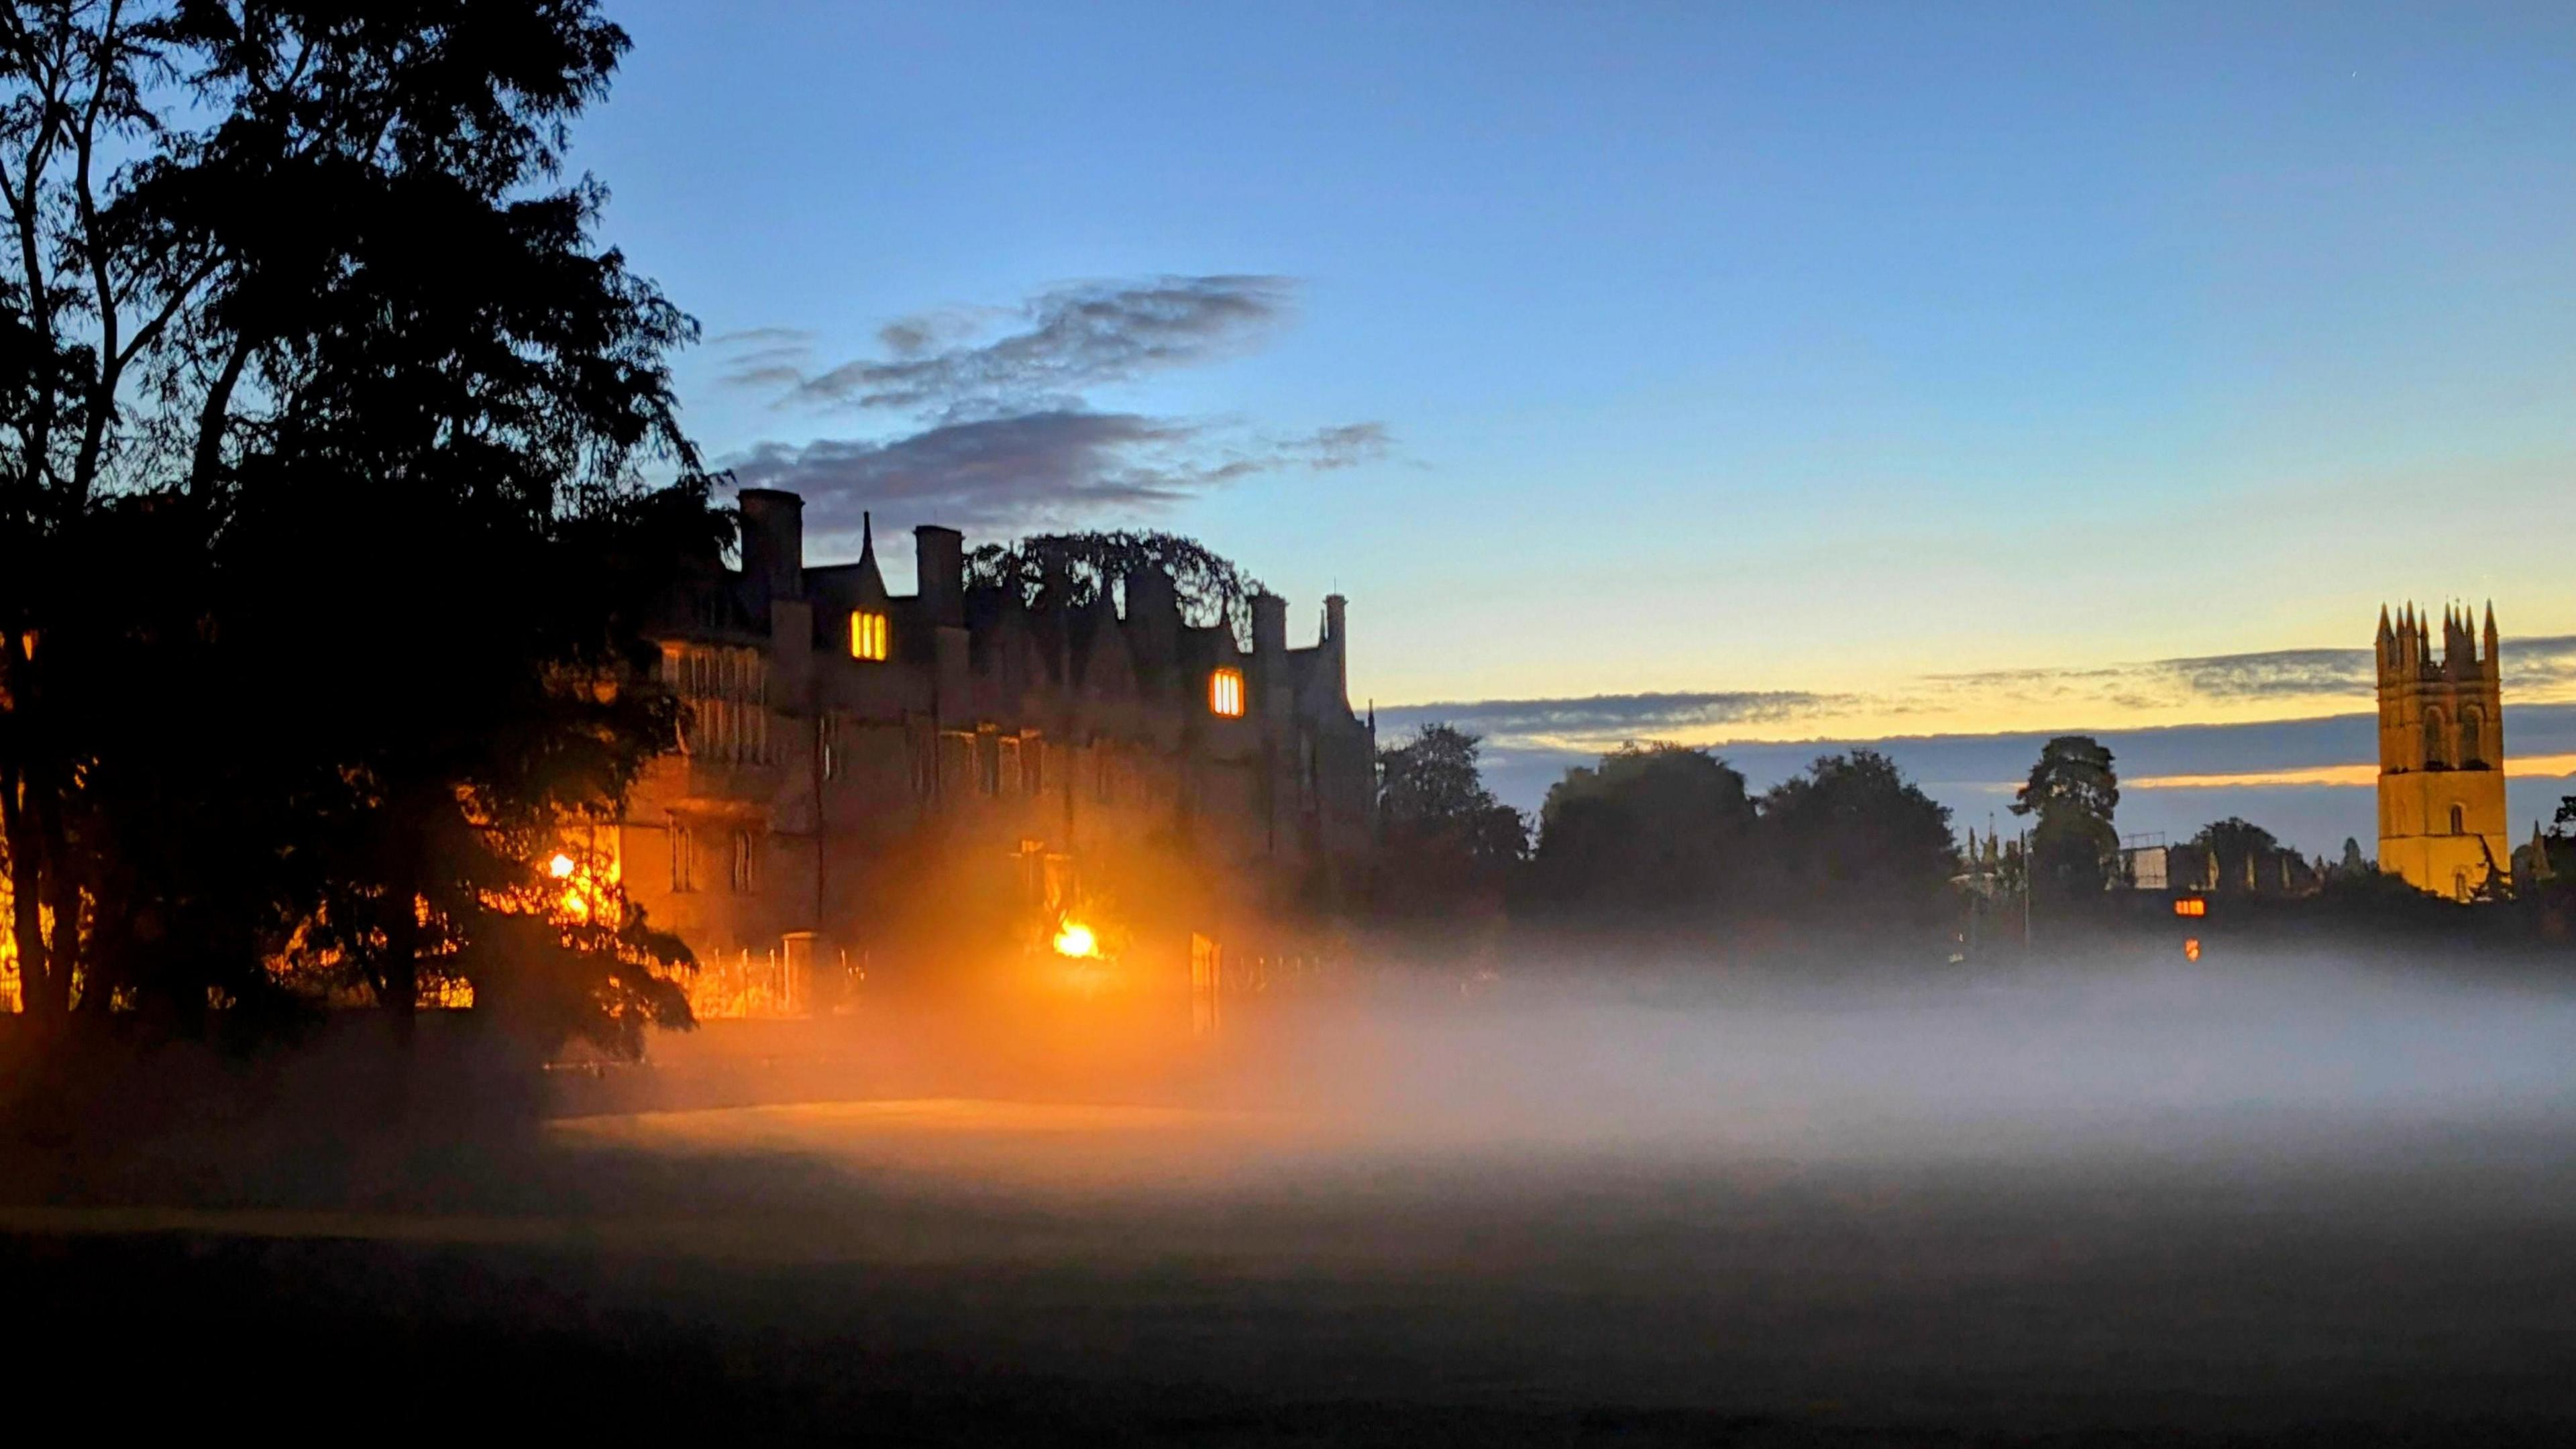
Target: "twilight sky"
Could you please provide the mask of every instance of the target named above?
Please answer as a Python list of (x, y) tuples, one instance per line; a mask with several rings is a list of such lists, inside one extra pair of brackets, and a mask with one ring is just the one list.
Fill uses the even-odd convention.
[[(2509, 702), (2576, 702), (2576, 509), (2576, 7), (1529, 4), (1177, 5), (610, 3), (637, 48), (573, 154), (614, 189), (607, 232), (707, 328), (682, 370), (692, 428), (744, 480), (806, 491), (815, 530), (946, 521), (983, 537), (1051, 524), (1161, 526), (1201, 536), (1291, 597), (1301, 621), (1335, 583), (1352, 597), (1355, 695), (1517, 722), (1497, 736), (1540, 750), (1635, 734), (1720, 742), (2146, 729), (2326, 717), (2369, 706), (2352, 666), (2383, 599), (2494, 598), (2509, 640), (2535, 640)], [(2197, 772), (2233, 769), (2223, 730)]]

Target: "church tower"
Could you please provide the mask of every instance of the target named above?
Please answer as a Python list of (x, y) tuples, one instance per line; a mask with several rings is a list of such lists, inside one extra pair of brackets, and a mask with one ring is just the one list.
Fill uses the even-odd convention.
[(2380, 764), (2378, 790), (2380, 868), (2423, 890), (2465, 901), (2491, 877), (2504, 878), (2509, 862), (2497, 629), (2491, 603), (2486, 610), (2481, 641), (2464, 606), (2444, 610), (2439, 661), (2433, 656), (2431, 621), (2408, 605), (2393, 619), (2383, 607), (2376, 640)]

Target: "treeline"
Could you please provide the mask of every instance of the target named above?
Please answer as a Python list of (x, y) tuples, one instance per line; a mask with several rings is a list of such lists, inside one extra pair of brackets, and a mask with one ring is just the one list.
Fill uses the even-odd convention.
[(1551, 788), (1535, 824), (1494, 798), (1481, 779), (1478, 739), (1444, 724), (1381, 751), (1380, 850), (1371, 903), (1383, 920), (1419, 921), (1463, 914), (1559, 924), (1595, 923), (1660, 934), (1766, 921), (1814, 935), (1938, 938), (1954, 924), (1960, 864), (1947, 810), (1906, 780), (1888, 758), (1866, 750), (1823, 756), (1798, 776), (1756, 796), (1742, 774), (1707, 751), (1670, 744), (1627, 745), (1573, 770)]
[(0, 15), (0, 180), (10, 232), (0, 257), (0, 862), (8, 963), (32, 1023), (103, 1018), (260, 1032), (330, 999), (370, 999), (397, 1014), (463, 993), (534, 1030), (631, 1046), (644, 1024), (687, 1019), (668, 970), (686, 954), (604, 887), (569, 907), (558, 853), (564, 822), (606, 817), (647, 760), (675, 742), (676, 714), (642, 630), (686, 561), (713, 557), (730, 535), (677, 415), (666, 359), (695, 325), (593, 235), (606, 191), (563, 170), (567, 124), (601, 96), (628, 40), (586, 0), (524, 6), (413, 0), (357, 5), (192, 0), (182, 3), (9, 5)]
[(2176, 843), (2126, 847), (2115, 823), (2121, 795), (2113, 752), (2089, 736), (2060, 736), (2045, 744), (2009, 807), (2022, 823), (2013, 835), (1954, 836), (1948, 809), (1927, 797), (1885, 756), (1863, 748), (1824, 755), (1772, 789), (1753, 794), (1742, 774), (1707, 750), (1669, 744), (1628, 744), (1564, 773), (1533, 819), (1496, 799), (1482, 778), (1480, 739), (1446, 724), (1433, 724), (1379, 752), (1379, 846), (1368, 906), (1382, 926), (1438, 930), (1457, 925), (1563, 927), (1767, 950), (1870, 942), (1911, 951), (1963, 951), (2026, 940), (2035, 913), (2056, 933), (2092, 938), (2149, 924), (2170, 926), (2168, 897), (2195, 893), (2226, 901), (2229, 916), (2361, 935), (2395, 929), (2562, 942), (2576, 913), (2576, 796), (2560, 811), (2558, 831), (2516, 852), (2511, 880), (2489, 880), (2475, 903), (2512, 908), (2478, 915), (2386, 874), (2349, 838), (2336, 859), (2304, 856), (2255, 823), (2229, 816)]

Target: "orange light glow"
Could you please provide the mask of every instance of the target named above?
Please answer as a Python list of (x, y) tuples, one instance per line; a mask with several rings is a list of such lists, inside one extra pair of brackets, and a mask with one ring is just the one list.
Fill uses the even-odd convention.
[(867, 661), (885, 661), (889, 656), (889, 642), (888, 615), (879, 612), (855, 611), (850, 616), (850, 653), (852, 658)]
[(1221, 717), (1236, 718), (1245, 713), (1245, 682), (1242, 672), (1233, 668), (1221, 668), (1213, 672), (1210, 682), (1209, 699), (1211, 712)]
[(2173, 913), (2178, 917), (2196, 918), (2205, 917), (2207, 913), (2207, 901), (2202, 898), (2192, 897), (2176, 899), (2173, 903)]
[(1072, 959), (1093, 959), (1099, 956), (1098, 940), (1092, 929), (1084, 924), (1069, 919), (1063, 922), (1052, 941), (1053, 948), (1059, 955)]
[(2201, 941), (2197, 938), (2188, 938), (2184, 944), (2184, 954), (2187, 960), (2196, 962), (2201, 958), (2202, 952)]
[(576, 868), (576, 863), (569, 854), (557, 853), (551, 859), (548, 865), (550, 875), (557, 879), (566, 879), (572, 876)]

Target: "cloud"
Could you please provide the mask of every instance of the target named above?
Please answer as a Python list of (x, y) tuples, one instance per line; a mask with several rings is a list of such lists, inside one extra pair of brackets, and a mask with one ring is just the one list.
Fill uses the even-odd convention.
[(1603, 745), (1734, 725), (1787, 722), (1820, 716), (1847, 698), (1800, 691), (1773, 692), (1646, 693), (1559, 699), (1490, 700), (1390, 707), (1379, 711), (1381, 729), (1406, 730), (1437, 722), (1454, 725), (1506, 747), (1528, 748), (1584, 744)]
[(878, 330), (878, 355), (820, 367), (811, 333), (762, 327), (716, 339), (727, 350), (725, 382), (771, 394), (776, 404), (907, 414), (916, 430), (884, 436), (759, 443), (723, 460), (742, 485), (791, 489), (807, 496), (809, 523), (822, 535), (854, 530), (860, 509), (872, 507), (958, 525), (1009, 528), (1074, 525), (1104, 515), (1149, 513), (1239, 480), (1261, 475), (1350, 469), (1388, 456), (1394, 444), (1384, 422), (1362, 420), (1282, 435), (1232, 422), (1161, 417), (1093, 407), (1085, 395), (1098, 389), (1242, 354), (1260, 346), (1293, 315), (1293, 282), (1272, 276), (1223, 275), (1077, 283), (1050, 289), (1013, 308), (958, 308), (908, 315)]
[(740, 385), (777, 388), (781, 403), (897, 410), (954, 419), (1073, 409), (1085, 393), (1164, 371), (1200, 365), (1253, 350), (1290, 317), (1294, 287), (1288, 279), (1273, 276), (1221, 275), (1085, 282), (1051, 289), (1012, 309), (974, 308), (922, 313), (889, 322), (877, 334), (883, 355), (812, 369), (810, 338), (781, 338), (782, 328), (735, 335), (760, 361), (727, 374)]
[(1150, 512), (1245, 476), (1300, 468), (1314, 470), (1352, 466), (1384, 451), (1385, 435), (1374, 424), (1332, 428), (1302, 437), (1230, 442), (1211, 439), (1202, 426), (1126, 413), (1055, 411), (949, 423), (889, 441), (825, 440), (799, 446), (765, 443), (730, 462), (742, 485), (785, 489), (805, 496), (808, 527), (823, 535), (855, 531), (864, 507), (965, 526), (1022, 529), (1062, 525), (1103, 512)]

